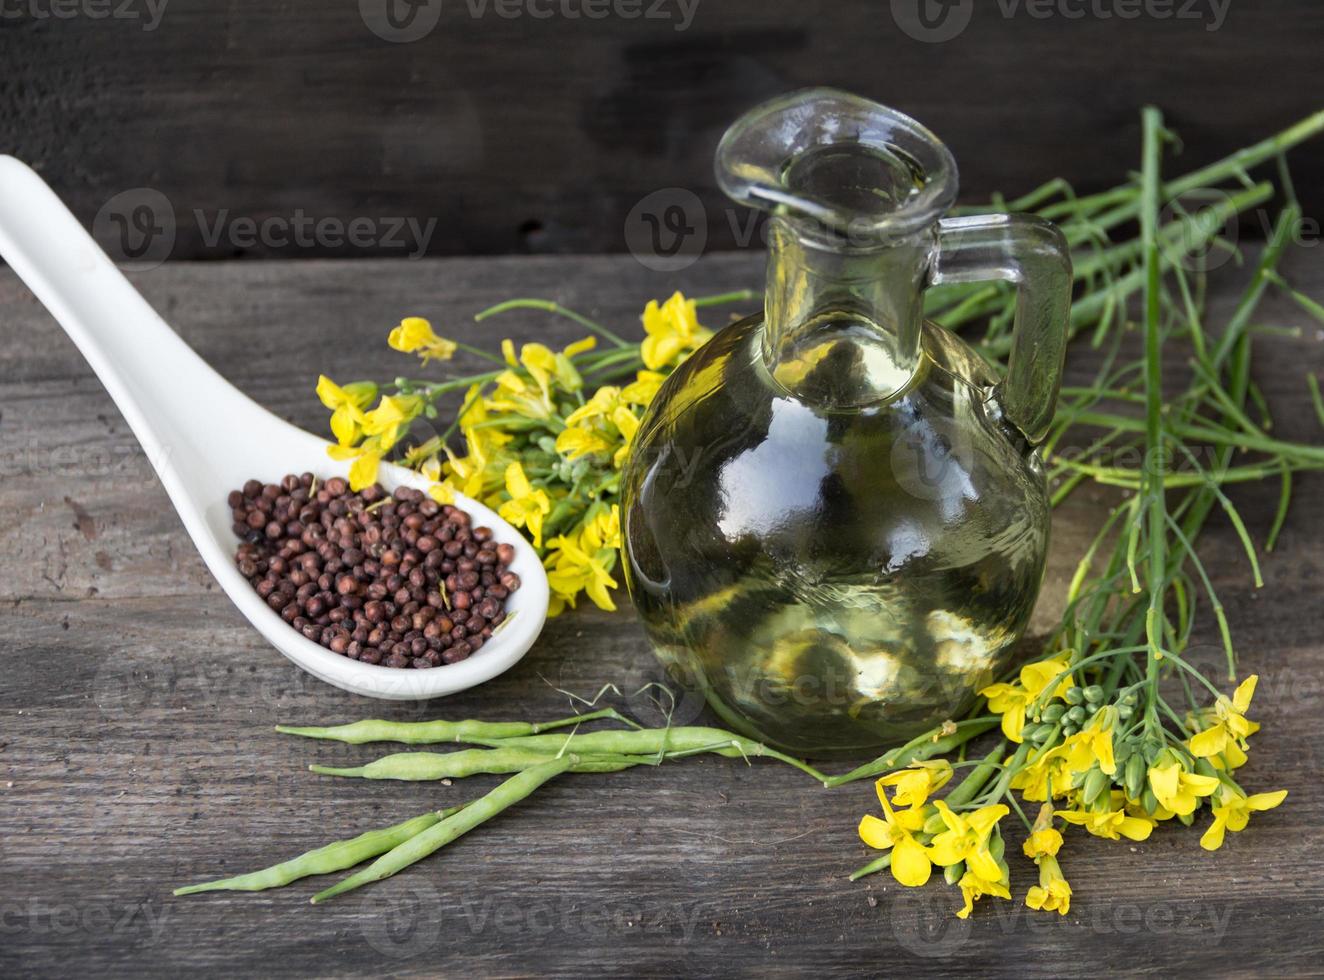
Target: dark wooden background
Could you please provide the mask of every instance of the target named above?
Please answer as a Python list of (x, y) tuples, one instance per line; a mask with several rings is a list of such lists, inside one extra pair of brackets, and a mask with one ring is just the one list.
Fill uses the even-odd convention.
[[(1140, 104), (1159, 102), (1183, 137), (1192, 166), (1234, 149), (1319, 108), (1324, 6), (1314, 0), (1227, 0), (1220, 21), (1211, 0), (1060, 0), (1084, 17), (1032, 17), (1025, 0), (969, 0), (969, 26), (951, 41), (929, 44), (906, 35), (891, 12), (920, 0), (699, 0), (685, 26), (677, 0), (664, 0), (659, 17), (619, 18), (500, 16), (493, 0), (424, 0), (417, 24), (434, 15), (437, 26), (413, 43), (388, 43), (369, 30), (389, 0), (168, 0), (158, 19), (143, 0), (74, 0), (75, 17), (50, 17), (52, 0), (4, 0), (0, 22), (0, 149), (36, 165), (88, 223), (120, 191), (148, 186), (164, 194), (176, 214), (175, 258), (407, 255), (424, 235), (394, 247), (382, 225), (404, 216), (438, 222), (424, 244), (430, 254), (624, 251), (626, 218), (642, 197), (670, 186), (691, 190), (690, 223), (706, 231), (708, 248), (730, 248), (737, 242), (710, 172), (714, 146), (726, 124), (764, 97), (824, 83), (856, 91), (916, 115), (950, 143), (961, 163), (967, 200), (1020, 191), (1053, 176), (1068, 175), (1083, 191), (1112, 185), (1136, 164)], [(298, 211), (311, 218), (368, 219), (376, 230), (362, 244), (250, 242), (235, 218), (288, 219)], [(1324, 211), (1324, 154), (1303, 150), (1294, 164), (1308, 215)], [(100, 1), (127, 15), (95, 20), (86, 10)], [(1134, 19), (1096, 16), (1092, 7), (1140, 10)], [(226, 233), (209, 245), (203, 231), (224, 214)]]

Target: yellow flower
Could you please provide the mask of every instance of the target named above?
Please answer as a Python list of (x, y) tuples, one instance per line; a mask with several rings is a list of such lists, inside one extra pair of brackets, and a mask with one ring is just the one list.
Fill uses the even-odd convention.
[(588, 547), (595, 549), (619, 549), (621, 545), (621, 532), (618, 504), (613, 504), (608, 508), (599, 510), (585, 526), (582, 537)]
[(1244, 715), (1250, 706), (1258, 679), (1258, 675), (1250, 675), (1235, 689), (1232, 699), (1220, 694), (1214, 709), (1215, 724), (1197, 734), (1190, 740), (1190, 753), (1199, 758), (1208, 758), (1221, 754), (1230, 744), (1241, 750), (1245, 749), (1247, 737), (1259, 728)]
[(516, 527), (526, 526), (533, 537), (534, 547), (541, 547), (542, 518), (551, 511), (551, 503), (546, 491), (532, 487), (520, 463), (516, 461), (508, 465), (505, 472), (505, 486), (510, 499), (499, 506), (499, 515)]
[(654, 300), (649, 301), (642, 315), (643, 325), (647, 335), (641, 345), (641, 355), (647, 368), (653, 371), (676, 362), (686, 353), (697, 348), (711, 338), (712, 333), (697, 322), (697, 306), (694, 301), (685, 299), (681, 292), (677, 292), (661, 306)]
[(436, 335), (429, 321), (419, 317), (407, 317), (396, 327), (392, 329), (388, 337), (388, 345), (393, 349), (406, 353), (419, 352), (424, 364), (431, 360), (450, 360), (459, 346), (455, 342)]
[(581, 529), (577, 538), (564, 535), (552, 539), (547, 546), (553, 550), (546, 561), (549, 584), (553, 590), (570, 600), (580, 591), (584, 591), (598, 607), (607, 611), (614, 611), (616, 607), (608, 591), (618, 585), (610, 573), (610, 566), (615, 563), (616, 551), (604, 545), (598, 531), (591, 525)]
[[(1056, 658), (1025, 665), (1019, 673), (1019, 684), (995, 683), (978, 692), (988, 699), (989, 707), (992, 712), (1002, 715), (1001, 725), (1004, 735), (1016, 744), (1023, 741), (1021, 733), (1025, 723), (1025, 714), (1027, 706), (1039, 697), (1056, 676), (1070, 669), (1066, 659)], [(1074, 684), (1071, 674), (1067, 674), (1057, 685), (1051, 696), (1061, 698)]]
[(1173, 761), (1167, 765), (1150, 768), (1148, 772), (1149, 785), (1160, 805), (1179, 817), (1192, 814), (1199, 804), (1199, 798), (1209, 796), (1219, 787), (1219, 778), (1186, 772), (1180, 762)]
[(1286, 790), (1250, 795), (1228, 786), (1224, 786), (1217, 802), (1213, 807), (1214, 821), (1201, 838), (1200, 843), (1205, 850), (1216, 850), (1224, 843), (1225, 831), (1239, 832), (1247, 826), (1252, 812), (1260, 812), (1280, 806), (1287, 794)]
[(362, 427), (365, 434), (378, 437), (382, 451), (389, 450), (408, 430), (411, 423), (423, 411), (424, 401), (419, 395), (398, 395), (396, 396), (383, 396), (378, 406), (365, 414)]
[(640, 425), (639, 419), (628, 409), (623, 406), (616, 409), (612, 415), (612, 421), (623, 440), (613, 456), (613, 466), (618, 469), (624, 464), (634, 437)]
[[(446, 469), (449, 475), (446, 483), (452, 491), (457, 491), (475, 499), (483, 499), (503, 485), (504, 473), (491, 453), (492, 446), (488, 441), (468, 432), (465, 437), (469, 452), (465, 457), (458, 456), (449, 446), (443, 447), (447, 457)], [(440, 502), (451, 503), (453, 499), (448, 500), (434, 493), (434, 497)], [(438, 490), (443, 494), (448, 491)]]
[(1110, 795), (1110, 808), (1099, 810), (1056, 810), (1053, 814), (1072, 824), (1083, 826), (1090, 834), (1112, 840), (1117, 840), (1123, 836), (1134, 841), (1142, 841), (1149, 837), (1156, 823), (1154, 819), (1142, 813), (1128, 812), (1123, 795), (1120, 791), (1113, 790)]
[(553, 413), (554, 407), (548, 389), (534, 380), (528, 378), (514, 370), (505, 370), (495, 380), (495, 391), (487, 401), (486, 407), (498, 413), (509, 413), (532, 419), (548, 419)]
[(969, 917), (973, 909), (973, 905), (976, 900), (989, 895), (1006, 899), (1011, 899), (1008, 883), (1005, 879), (994, 881), (981, 878), (972, 871), (966, 871), (962, 876), (959, 883), (964, 902), (963, 908), (956, 912), (957, 917), (964, 919)]
[(375, 483), (383, 454), (379, 440), (375, 437), (364, 440), (358, 447), (342, 446), (338, 445), (328, 446), (327, 452), (330, 457), (339, 461), (352, 460), (348, 476), (351, 489), (357, 492)]
[(931, 875), (932, 867), (929, 850), (912, 836), (924, 825), (924, 814), (918, 809), (894, 811), (888, 801), (881, 785), (876, 787), (885, 815), (885, 820), (867, 813), (861, 820), (858, 830), (861, 840), (871, 848), (892, 850), (891, 872), (897, 883), (910, 887), (917, 887), (926, 883)]
[(584, 423), (611, 416), (621, 404), (621, 390), (614, 386), (602, 386), (596, 390), (589, 400), (566, 417), (566, 426), (571, 427), (578, 426)]
[(1040, 874), (1040, 884), (1028, 889), (1025, 899), (1026, 905), (1032, 909), (1048, 911), (1056, 910), (1063, 916), (1068, 915), (1072, 891), (1062, 872), (1056, 858), (1050, 855), (1045, 855), (1037, 860)]
[(922, 807), (932, 793), (947, 783), (953, 775), (951, 765), (945, 759), (934, 761), (924, 761), (886, 775), (877, 780), (877, 789), (881, 796), (884, 786), (896, 787), (891, 801), (898, 806)]
[(556, 437), (555, 448), (558, 453), (573, 461), (587, 455), (598, 453), (605, 453), (612, 450), (612, 445), (604, 435), (595, 429), (576, 426), (563, 431)]
[(982, 807), (965, 817), (953, 812), (943, 800), (937, 800), (935, 805), (947, 829), (935, 835), (930, 843), (932, 863), (947, 867), (964, 860), (968, 869), (987, 882), (999, 880), (1003, 871), (990, 850), (990, 837), (999, 820), (1009, 812), (1008, 807), (1002, 804)]
[(1104, 708), (1095, 715), (1085, 729), (1065, 739), (1062, 744), (1065, 749), (1068, 768), (1074, 773), (1086, 772), (1096, 764), (1107, 775), (1114, 775), (1116, 771), (1112, 734), (1113, 715), (1110, 708)]
[(422, 442), (411, 447), (404, 453), (403, 462), (408, 466), (422, 471), (427, 464), (431, 463), (436, 465), (436, 458), (443, 448), (443, 443), (440, 437), (434, 436)]
[(1063, 842), (1062, 834), (1052, 826), (1053, 810), (1050, 804), (1045, 803), (1041, 809), (1030, 834), (1023, 844), (1023, 851), (1026, 856), (1032, 859), (1056, 856)]
[(566, 418), (567, 428), (558, 435), (555, 445), (556, 451), (572, 461), (587, 455), (613, 452), (613, 465), (618, 468), (624, 463), (631, 442), (639, 426), (639, 420), (623, 402), (620, 388), (612, 386), (604, 386), (597, 389), (591, 398)]
[(1072, 788), (1072, 775), (1063, 745), (1053, 747), (1040, 749), (1028, 764), (1013, 776), (1010, 784), (1011, 788), (1020, 790), (1028, 801), (1045, 802), (1052, 798), (1066, 796)]
[(650, 404), (666, 377), (663, 373), (641, 369), (636, 376), (636, 380), (622, 389), (621, 394), (621, 399), (628, 404), (642, 406)]
[(342, 387), (337, 385), (325, 375), (319, 375), (316, 392), (323, 405), (332, 411), (330, 427), (340, 446), (352, 446), (361, 438), (364, 419), (363, 411), (377, 395), (377, 386), (371, 382), (353, 382)]

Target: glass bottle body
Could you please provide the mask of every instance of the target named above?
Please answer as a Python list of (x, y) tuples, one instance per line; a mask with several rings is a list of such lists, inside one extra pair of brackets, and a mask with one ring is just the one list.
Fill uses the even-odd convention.
[[(724, 329), (668, 379), (639, 433), (624, 487), (627, 584), (655, 650), (674, 679), (698, 687), (725, 722), (758, 739), (802, 753), (849, 752), (907, 739), (968, 709), (976, 691), (1006, 667), (1012, 644), (1028, 622), (1043, 574), (1050, 520), (1042, 463), (999, 414), (988, 372), (969, 348), (938, 326), (923, 325), (916, 367), (906, 386), (890, 398), (845, 410), (814, 405), (785, 390), (763, 356), (769, 337), (761, 314)], [(868, 337), (840, 328), (830, 356), (843, 364), (868, 360)]]

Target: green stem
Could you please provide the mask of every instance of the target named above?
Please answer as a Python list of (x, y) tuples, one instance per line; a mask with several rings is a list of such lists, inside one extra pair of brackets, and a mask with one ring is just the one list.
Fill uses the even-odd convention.
[(516, 298), (491, 306), (475, 315), (475, 321), (480, 322), (494, 315), (518, 309), (529, 309), (547, 312), (567, 318), (622, 348), (637, 346), (630, 344), (604, 326), (552, 301), (533, 298)]

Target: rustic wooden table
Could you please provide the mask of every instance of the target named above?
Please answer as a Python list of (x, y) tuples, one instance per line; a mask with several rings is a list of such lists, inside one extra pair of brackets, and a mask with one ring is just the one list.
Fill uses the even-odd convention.
[[(1261, 673), (1251, 785), (1291, 790), (1289, 800), (1211, 856), (1198, 848), (1199, 833), (1169, 827), (1141, 845), (1075, 838), (1062, 855), (1076, 893), (1070, 918), (1028, 912), (1022, 904), (986, 900), (969, 923), (950, 917), (959, 901), (944, 885), (903, 891), (884, 875), (851, 885), (844, 876), (867, 856), (854, 824), (875, 802), (868, 782), (829, 792), (781, 766), (702, 758), (661, 770), (563, 779), (442, 854), (400, 876), (317, 909), (306, 904), (315, 880), (277, 891), (171, 898), (171, 886), (263, 866), (308, 848), (470, 796), (473, 787), (352, 781), (312, 776), (305, 765), (372, 758), (376, 750), (277, 737), (274, 723), (323, 723), (367, 717), (538, 718), (565, 714), (564, 689), (590, 695), (609, 681), (627, 690), (658, 674), (632, 616), (583, 611), (553, 621), (522, 664), (481, 688), (437, 703), (383, 703), (345, 694), (303, 674), (259, 639), (212, 582), (118, 412), (77, 352), (21, 284), (0, 272), (0, 586), (3, 678), (0, 699), (0, 975), (182, 975), (207, 969), (242, 975), (901, 973), (1062, 976), (1114, 969), (1128, 972), (1293, 975), (1322, 970), (1321, 792), (1317, 778), (1324, 727), (1321, 477), (1303, 477), (1279, 550), (1265, 561), (1266, 588), (1255, 593), (1229, 527), (1216, 519), (1202, 544), (1249, 668)], [(402, 312), (431, 315), (449, 333), (492, 345), (502, 333), (570, 339), (566, 323), (534, 314), (472, 326), (471, 313), (511, 294), (546, 296), (628, 327), (644, 299), (682, 285), (694, 295), (761, 283), (760, 258), (712, 256), (670, 281), (625, 258), (174, 264), (133, 277), (157, 308), (208, 361), (263, 404), (315, 432), (326, 420), (310, 389), (315, 375), (391, 377), (403, 364), (382, 339)], [(1322, 334), (1293, 307), (1275, 300), (1261, 319), (1305, 326), (1301, 340), (1269, 340), (1255, 370), (1288, 437), (1320, 440), (1302, 373), (1324, 365)], [(1043, 604), (1050, 609), (1107, 496), (1084, 491), (1056, 514), (1054, 557)], [(1252, 530), (1264, 534), (1278, 489), (1262, 485), (1235, 493)], [(1285, 266), (1298, 283), (1324, 294), (1324, 262), (1302, 249)], [(1032, 881), (1023, 865), (1013, 872), (1018, 897)], [(1089, 353), (1073, 355), (1070, 372), (1086, 376)], [(1214, 301), (1224, 312), (1237, 294), (1234, 281)]]

